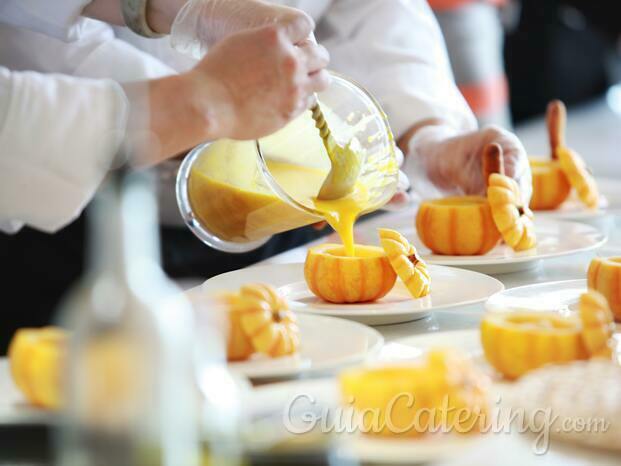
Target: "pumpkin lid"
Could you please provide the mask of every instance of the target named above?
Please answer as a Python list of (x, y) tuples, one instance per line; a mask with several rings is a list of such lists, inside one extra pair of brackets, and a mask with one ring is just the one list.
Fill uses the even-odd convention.
[(581, 156), (572, 150), (566, 147), (560, 147), (557, 152), (559, 159), (561, 169), (565, 174), (570, 184), (575, 190), (580, 200), (590, 209), (596, 209), (599, 205), (599, 194), (597, 184), (593, 176), (587, 167)]
[(530, 249), (537, 244), (532, 221), (534, 215), (528, 206), (524, 206), (519, 186), (515, 180), (505, 175), (502, 149), (500, 145), (493, 143), (486, 146), (484, 150), (483, 169), (488, 185), (487, 196), (494, 222), (504, 241), (515, 250), (523, 250)]

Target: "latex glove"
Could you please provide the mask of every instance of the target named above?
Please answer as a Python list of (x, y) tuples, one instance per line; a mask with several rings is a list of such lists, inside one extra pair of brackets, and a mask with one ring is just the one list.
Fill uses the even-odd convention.
[[(411, 185), (408, 176), (401, 169), (398, 174), (398, 182), (396, 191), (391, 200), (387, 204), (382, 207), (382, 210), (391, 211), (396, 211), (401, 210), (409, 206), (412, 200), (410, 193)], [(395, 147), (395, 153), (398, 166), (402, 167), (404, 163), (404, 156), (402, 151), (397, 147)]]
[(223, 40), (213, 47), (208, 54), (190, 73), (193, 77), (197, 107), (206, 121), (213, 121), (217, 127), (211, 132), (223, 137), (241, 140), (255, 139), (272, 134), (309, 107), (314, 98), (314, 94), (328, 88), (330, 77), (325, 69), (329, 60), (328, 52), (323, 47), (305, 39), (310, 33), (309, 27), (283, 29), (272, 25), (235, 34)]
[(462, 133), (447, 125), (430, 125), (419, 129), (407, 145), (409, 150), (404, 168), (414, 189), (424, 198), (431, 198), (452, 195), (485, 195), (487, 186), (483, 176), (482, 163), (483, 150), (486, 145), (493, 142), (498, 143), (503, 150), (505, 170), (505, 174), (515, 179), (520, 186), (524, 204), (527, 206), (532, 194), (532, 177), (525, 149), (519, 139), (512, 133), (496, 126), (489, 126), (472, 132)]
[(300, 36), (300, 30), (306, 33), (301, 35), (302, 39), (307, 38), (314, 29), (314, 23), (311, 17), (302, 11), (297, 9), (272, 4), (258, 0), (189, 0), (179, 11), (171, 27), (171, 43), (174, 48), (183, 53), (193, 56), (198, 59), (204, 56), (211, 47), (221, 40), (233, 34), (251, 29), (268, 25), (275, 25), (289, 31), (291, 36)]

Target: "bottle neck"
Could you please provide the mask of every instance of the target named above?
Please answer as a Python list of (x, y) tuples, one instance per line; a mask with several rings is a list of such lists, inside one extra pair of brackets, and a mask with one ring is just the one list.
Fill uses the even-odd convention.
[(152, 176), (146, 173), (130, 173), (119, 171), (111, 174), (100, 191), (88, 212), (90, 239), (87, 269), (96, 274), (109, 273), (126, 278), (131, 269), (143, 264), (160, 265), (159, 232), (157, 218), (157, 206), (154, 194)]

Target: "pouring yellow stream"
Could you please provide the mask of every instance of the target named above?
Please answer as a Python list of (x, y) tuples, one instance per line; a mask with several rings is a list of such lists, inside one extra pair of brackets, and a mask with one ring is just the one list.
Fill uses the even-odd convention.
[[(254, 179), (249, 179), (242, 183), (216, 179), (206, 174), (215, 172), (198, 163), (192, 170), (189, 185), (189, 196), (194, 211), (200, 220), (217, 235), (226, 240), (253, 239), (261, 236), (266, 222), (274, 224), (286, 224), (294, 216), (300, 216), (299, 212)], [(338, 234), (342, 241), (347, 255), (355, 255), (353, 232), (354, 224), (359, 215), (368, 207), (369, 197), (367, 188), (358, 182), (352, 193), (343, 198), (334, 200), (319, 200), (315, 198), (326, 176), (326, 172), (322, 170), (269, 160), (267, 164), (271, 174), (285, 192), (302, 204), (319, 212)], [(260, 219), (256, 218), (262, 210), (266, 213)]]

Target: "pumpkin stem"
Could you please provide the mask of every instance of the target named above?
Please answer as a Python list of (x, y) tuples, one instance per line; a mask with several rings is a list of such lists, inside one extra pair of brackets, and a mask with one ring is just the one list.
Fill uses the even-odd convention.
[(495, 173), (503, 175), (505, 174), (504, 167), (503, 152), (501, 146), (496, 143), (491, 143), (486, 146), (484, 150), (483, 165), (483, 170), (484, 178), (488, 183), (490, 175)]
[(416, 253), (409, 256), (408, 255), (408, 259), (415, 267), (421, 260)]
[(566, 108), (562, 101), (558, 100), (553, 100), (548, 105), (546, 113), (546, 120), (551, 151), (551, 158), (555, 161), (558, 157), (557, 152), (557, 148), (565, 146), (566, 111)]

